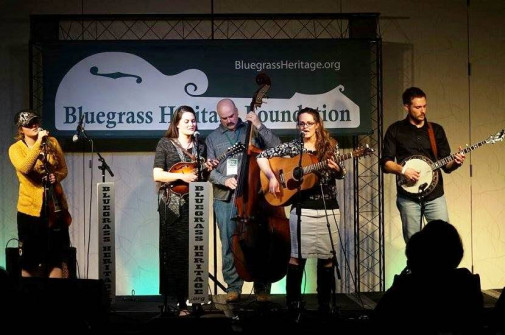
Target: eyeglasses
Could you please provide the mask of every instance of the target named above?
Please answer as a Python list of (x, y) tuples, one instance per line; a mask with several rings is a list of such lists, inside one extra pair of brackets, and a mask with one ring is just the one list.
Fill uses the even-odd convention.
[(301, 128), (308, 127), (306, 128), (311, 128), (315, 123), (316, 122), (297, 122), (299, 123), (297, 125)]

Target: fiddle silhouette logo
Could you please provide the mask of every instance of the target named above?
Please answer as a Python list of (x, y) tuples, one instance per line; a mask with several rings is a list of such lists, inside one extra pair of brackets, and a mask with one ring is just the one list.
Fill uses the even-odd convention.
[(140, 84), (142, 81), (141, 77), (135, 75), (122, 73), (122, 72), (107, 73), (101, 74), (103, 73), (99, 73), (98, 67), (94, 66), (90, 68), (90, 73), (94, 75), (106, 77), (114, 79), (122, 78), (127, 77), (131, 77), (136, 78), (136, 83)]

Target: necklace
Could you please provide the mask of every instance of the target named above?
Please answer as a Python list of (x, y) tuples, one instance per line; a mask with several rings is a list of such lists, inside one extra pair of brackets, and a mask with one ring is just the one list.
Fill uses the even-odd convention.
[(187, 150), (188, 149), (190, 148), (193, 143), (190, 139), (187, 144), (184, 145), (180, 140), (181, 139), (177, 139), (178, 143)]

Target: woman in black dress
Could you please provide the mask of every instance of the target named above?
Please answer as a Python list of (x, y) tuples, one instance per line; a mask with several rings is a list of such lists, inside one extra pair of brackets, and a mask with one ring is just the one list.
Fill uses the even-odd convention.
[[(195, 181), (199, 179), (196, 171), (182, 172), (170, 171), (175, 164), (181, 162), (194, 162), (197, 155), (197, 145), (202, 158), (206, 158), (206, 147), (204, 142), (196, 142), (194, 134), (197, 130), (196, 116), (194, 110), (188, 106), (179, 106), (174, 113), (169, 127), (167, 131), (157, 144), (153, 170), (154, 181), (160, 184), (158, 199), (158, 209), (160, 221), (160, 239), (159, 243), (160, 263), (160, 292), (164, 297), (164, 308), (166, 309), (167, 297), (176, 297), (178, 304), (179, 316), (185, 316), (189, 315), (186, 302), (188, 294), (188, 275), (189, 193), (180, 192), (179, 186)], [(202, 164), (202, 171), (209, 171), (215, 165), (214, 161), (207, 161)]]

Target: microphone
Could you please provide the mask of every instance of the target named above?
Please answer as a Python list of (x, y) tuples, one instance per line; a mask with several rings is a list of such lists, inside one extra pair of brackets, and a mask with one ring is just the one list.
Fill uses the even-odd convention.
[(80, 134), (81, 134), (83, 128), (84, 114), (83, 112), (80, 116), (79, 122), (77, 127), (76, 129), (76, 133), (77, 134), (73, 135), (72, 141), (73, 139), (73, 142), (78, 142), (80, 138)]
[(305, 138), (305, 134), (302, 130), (300, 133), (300, 137), (303, 141), (304, 136)]
[[(42, 144), (45, 144), (47, 140), (47, 135), (43, 137), (42, 140)], [(44, 131), (44, 129), (40, 127), (38, 128), (38, 132)]]
[(195, 131), (193, 135), (195, 139), (195, 142), (198, 143), (200, 134), (199, 131)]

